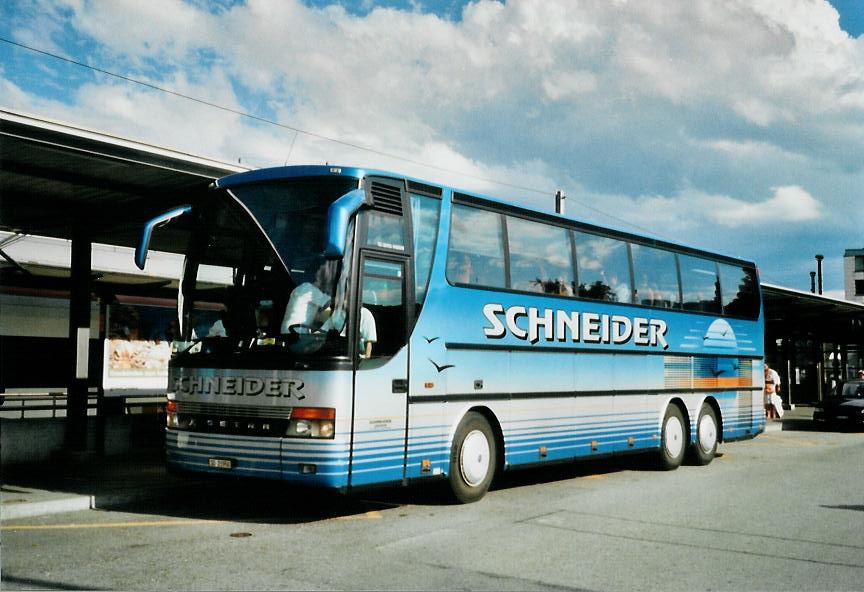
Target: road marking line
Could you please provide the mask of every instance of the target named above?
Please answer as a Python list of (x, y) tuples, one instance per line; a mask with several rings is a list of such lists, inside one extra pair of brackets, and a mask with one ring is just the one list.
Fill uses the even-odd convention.
[(65, 524), (43, 525), (6, 525), (0, 526), (0, 530), (41, 530), (64, 529), (78, 529), (119, 528), (149, 527), (160, 526), (177, 526), (203, 524), (215, 524), (224, 523), (224, 521), (206, 520), (171, 520), (167, 521), (150, 521), (128, 522), (106, 523), (84, 524)]
[(376, 519), (380, 519), (383, 517), (380, 511), (374, 510), (373, 511), (369, 511), (363, 514), (338, 517), (335, 519), (340, 520), (359, 520)]

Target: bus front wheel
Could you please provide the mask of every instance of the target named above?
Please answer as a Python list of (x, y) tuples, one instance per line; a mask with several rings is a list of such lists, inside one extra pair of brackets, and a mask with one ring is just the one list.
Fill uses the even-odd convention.
[(673, 404), (668, 406), (663, 421), (661, 429), (661, 442), (659, 458), (660, 468), (664, 470), (675, 470), (682, 464), (686, 450), (686, 432), (684, 416), (678, 406)]
[(463, 419), (456, 431), (452, 446), (450, 460), (449, 480), (452, 491), (457, 500), (463, 503), (475, 502), (483, 497), (491, 484), (497, 464), (497, 453), (493, 431), (488, 421), (479, 413), (469, 412)]
[(695, 464), (704, 466), (710, 463), (715, 456), (718, 445), (718, 424), (715, 411), (710, 404), (703, 403), (699, 413), (696, 430), (697, 434), (696, 441), (693, 446), (692, 460)]

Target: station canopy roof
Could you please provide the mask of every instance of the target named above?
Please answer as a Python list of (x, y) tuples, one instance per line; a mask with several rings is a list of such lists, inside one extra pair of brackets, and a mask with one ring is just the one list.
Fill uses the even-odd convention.
[(26, 234), (70, 239), (74, 224), (85, 224), (93, 242), (135, 247), (143, 222), (198, 193), (205, 191), (212, 180), (247, 168), (179, 152), (6, 110), (0, 110), (0, 230)]
[(769, 335), (778, 335), (796, 339), (814, 339), (828, 343), (837, 343), (856, 344), (861, 343), (864, 336), (864, 304), (831, 298), (826, 296), (769, 284), (762, 284), (766, 329)]
[[(83, 226), (92, 242), (115, 246), (133, 247), (137, 245), (143, 222), (206, 191), (213, 180), (248, 168), (138, 142), (13, 111), (0, 109), (0, 231), (17, 234), (0, 242), (0, 250), (23, 235), (71, 239), (76, 225)], [(4, 259), (0, 261), (0, 285), (65, 290), (69, 269), (47, 268), (32, 264), (20, 265), (2, 252)], [(133, 287), (144, 280), (130, 262), (130, 273), (94, 274), (94, 290), (105, 284)], [(161, 246), (154, 240), (153, 249)]]

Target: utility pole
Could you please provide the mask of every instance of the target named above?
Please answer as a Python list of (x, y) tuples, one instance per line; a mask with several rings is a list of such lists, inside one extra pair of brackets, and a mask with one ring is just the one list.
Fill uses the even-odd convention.
[(566, 197), (561, 190), (558, 190), (555, 195), (555, 212), (560, 215), (564, 215), (564, 201)]
[(817, 263), (817, 278), (818, 294), (823, 295), (823, 279), (822, 262), (825, 257), (821, 254), (816, 254), (815, 256)]

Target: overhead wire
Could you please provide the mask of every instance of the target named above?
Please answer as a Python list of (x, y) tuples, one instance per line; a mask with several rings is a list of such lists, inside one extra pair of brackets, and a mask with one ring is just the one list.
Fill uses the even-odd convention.
[[(45, 50), (33, 47), (1, 36), (0, 41), (10, 45), (134, 84), (252, 120), (292, 131), (295, 133), (291, 148), (300, 134), (339, 145), (438, 171), (456, 175), (513, 189), (548, 196), (556, 194), (554, 190), (546, 190), (524, 186), (435, 165), (389, 152), (343, 140), (276, 121), (250, 113), (179, 92), (138, 79), (123, 75)], [(650, 233), (654, 232), (629, 221), (604, 211), (578, 199), (568, 196), (568, 199), (589, 210), (629, 226)]]

